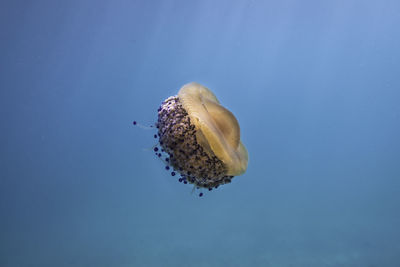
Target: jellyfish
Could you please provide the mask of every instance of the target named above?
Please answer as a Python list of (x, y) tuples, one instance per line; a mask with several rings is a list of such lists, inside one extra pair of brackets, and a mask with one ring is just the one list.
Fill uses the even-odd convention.
[[(185, 85), (181, 88), (177, 95), (169, 97), (164, 101), (158, 109), (158, 119), (155, 126), (159, 132), (153, 137), (158, 138), (159, 148), (154, 146), (154, 151), (158, 157), (164, 160), (166, 170), (171, 171), (172, 176), (180, 174), (179, 182), (192, 184), (197, 188), (205, 188), (210, 190), (224, 184), (230, 183), (233, 177), (243, 174), (247, 170), (248, 160), (248, 153), (240, 138), (240, 127), (236, 118), (229, 110), (222, 106), (216, 97), (209, 89), (198, 83), (193, 82)], [(199, 196), (204, 195), (200, 192)]]

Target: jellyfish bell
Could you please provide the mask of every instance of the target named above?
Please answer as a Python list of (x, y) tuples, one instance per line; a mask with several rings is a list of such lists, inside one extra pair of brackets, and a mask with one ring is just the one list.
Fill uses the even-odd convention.
[(247, 167), (248, 159), (248, 154), (246, 149), (240, 139), (240, 127), (238, 122), (234, 115), (227, 109), (221, 105), (215, 95), (207, 88), (195, 82), (184, 85), (179, 91), (178, 96), (182, 103), (183, 108), (187, 111), (189, 117), (197, 130), (196, 135), (197, 141), (209, 155), (214, 155), (225, 164), (227, 175), (235, 176), (244, 173)]
[(158, 110), (158, 120), (156, 125), (158, 129), (159, 143), (163, 152), (167, 153), (166, 162), (181, 174), (180, 182), (195, 184), (197, 187), (212, 188), (230, 182), (233, 177), (242, 174), (246, 171), (248, 162), (248, 153), (240, 138), (240, 126), (234, 115), (227, 109), (221, 105), (216, 97), (208, 88), (194, 82), (184, 85), (180, 90), (177, 96), (171, 96), (164, 101)]

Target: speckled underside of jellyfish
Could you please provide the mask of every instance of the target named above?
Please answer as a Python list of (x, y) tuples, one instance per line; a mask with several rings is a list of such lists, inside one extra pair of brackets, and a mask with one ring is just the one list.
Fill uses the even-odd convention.
[(199, 187), (210, 188), (216, 187), (222, 184), (229, 183), (233, 176), (226, 175), (227, 171), (226, 167), (223, 162), (219, 159), (211, 152), (205, 152), (202, 146), (197, 142), (196, 135), (196, 127), (191, 121), (178, 96), (172, 96), (165, 100), (160, 107), (158, 111), (158, 120), (156, 125), (158, 129), (159, 142), (162, 149), (170, 156), (166, 159), (172, 167), (182, 175), (182, 180), (194, 184)]

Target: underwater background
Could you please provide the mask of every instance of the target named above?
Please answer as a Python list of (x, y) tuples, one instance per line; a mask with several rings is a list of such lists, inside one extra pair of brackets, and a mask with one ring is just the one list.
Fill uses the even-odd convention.
[[(400, 2), (395, 0), (281, 1), (233, 1), (227, 0), (181, 1), (136, 1), (132, 0), (96, 1), (6, 1), (0, 1), (0, 141), (0, 267), (36, 266), (110, 266), (117, 267), (140, 266), (359, 266), (367, 267), (400, 266)], [(144, 130), (132, 124), (133, 119), (144, 125), (153, 125), (157, 118), (157, 109), (163, 100), (177, 93), (181, 86), (194, 80), (210, 88), (224, 105), (235, 114), (241, 126), (241, 137), (250, 154), (247, 173), (201, 197), (164, 170), (164, 165), (152, 152), (155, 130)]]

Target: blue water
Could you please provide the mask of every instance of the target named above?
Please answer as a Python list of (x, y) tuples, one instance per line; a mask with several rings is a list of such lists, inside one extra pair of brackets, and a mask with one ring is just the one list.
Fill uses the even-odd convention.
[[(257, 266), (300, 267), (349, 266), (372, 267), (400, 266), (400, 2), (395, 0), (281, 1), (213, 1), (131, 1), (125, 0), (103, 1), (6, 1), (0, 1), (0, 267), (141, 266)], [(164, 170), (164, 166), (149, 149), (155, 144), (154, 131), (141, 129), (132, 125), (134, 119), (148, 126), (156, 121), (158, 105), (166, 98), (177, 93), (182, 85), (195, 80), (212, 89), (222, 104), (235, 114), (241, 126), (242, 141), (248, 149), (250, 160), (247, 172), (225, 185), (200, 197)]]

